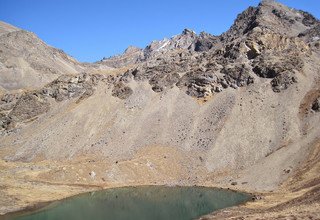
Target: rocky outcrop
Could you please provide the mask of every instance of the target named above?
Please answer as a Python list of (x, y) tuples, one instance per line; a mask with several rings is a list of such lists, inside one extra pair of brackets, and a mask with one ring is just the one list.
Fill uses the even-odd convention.
[(224, 77), (226, 81), (232, 88), (246, 86), (253, 83), (254, 83), (254, 79), (251, 75), (251, 71), (252, 72), (249, 67), (243, 64), (242, 65), (236, 64), (238, 65), (228, 66), (224, 67), (221, 71), (224, 75)]
[(22, 95), (17, 102), (12, 110), (8, 115), (9, 118), (14, 122), (19, 122), (27, 120), (44, 113), (48, 111), (50, 107), (50, 105), (46, 99), (43, 96), (36, 93), (27, 93), (23, 95)]
[(253, 65), (253, 71), (259, 76), (265, 78), (273, 78), (277, 76), (281, 73), (285, 71), (290, 71), (292, 72), (293, 70), (302, 71), (303, 63), (303, 62), (300, 57), (296, 56), (275, 56), (273, 53), (272, 55), (268, 55), (254, 60)]
[(85, 73), (81, 73), (83, 74), (75, 75), (76, 76), (70, 75), (64, 75), (55, 80), (42, 89), (41, 94), (54, 98), (57, 101), (62, 101), (67, 99), (80, 97), (81, 99), (87, 97), (88, 97), (93, 94), (94, 90), (94, 88), (102, 77), (101, 75), (93, 75)]
[(17, 123), (23, 123), (49, 111), (50, 107), (50, 103), (48, 99), (51, 98), (58, 102), (74, 98), (78, 102), (89, 97), (89, 96), (93, 95), (95, 86), (97, 86), (98, 82), (103, 80), (108, 84), (108, 80), (100, 75), (95, 75), (84, 73), (77, 75), (63, 75), (46, 86), (43, 89), (26, 92), (22, 94), (5, 94), (1, 97), (0, 104), (0, 128), (3, 129), (10, 130), (14, 128)]
[(112, 96), (117, 97), (121, 99), (125, 99), (129, 97), (132, 93), (133, 92), (132, 89), (121, 82), (119, 82), (115, 84), (112, 90)]
[(191, 96), (200, 98), (209, 96), (213, 93), (214, 86), (217, 82), (217, 79), (215, 75), (211, 72), (193, 72), (193, 71), (185, 74), (177, 84), (178, 87), (185, 90), (187, 94)]
[(41, 114), (46, 113), (50, 109), (50, 105), (44, 96), (40, 94), (35, 92), (33, 93), (29, 92), (21, 95), (12, 95), (6, 94), (1, 98), (2, 102), (0, 105), (1, 110), (0, 113), (0, 130), (5, 129), (9, 130), (15, 127), (16, 124), (30, 120)]
[(274, 92), (280, 92), (283, 90), (287, 89), (291, 84), (296, 83), (297, 83), (297, 79), (294, 73), (289, 71), (284, 71), (272, 79), (271, 84), (272, 88)]

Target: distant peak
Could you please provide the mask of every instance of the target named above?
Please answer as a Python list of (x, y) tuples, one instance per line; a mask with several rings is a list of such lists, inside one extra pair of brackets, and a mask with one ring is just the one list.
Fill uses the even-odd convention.
[(185, 28), (182, 33), (182, 35), (196, 35), (196, 34), (193, 30)]
[(289, 7), (286, 6), (274, 0), (263, 0), (259, 3), (258, 8), (280, 8), (284, 10), (287, 9), (285, 10), (290, 10)]
[(259, 5), (265, 5), (276, 4), (278, 3), (274, 0), (261, 0)]
[(137, 52), (143, 50), (139, 48), (134, 46), (129, 46), (124, 52), (125, 54), (129, 54)]

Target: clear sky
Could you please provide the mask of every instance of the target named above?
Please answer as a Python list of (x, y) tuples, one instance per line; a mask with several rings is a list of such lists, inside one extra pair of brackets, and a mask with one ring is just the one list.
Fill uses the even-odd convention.
[[(225, 31), (230, 27), (237, 15), (251, 5), (256, 6), (260, 0), (85, 0), (0, 0), (0, 20), (30, 31), (34, 32), (49, 45), (62, 49), (67, 53), (80, 61), (94, 62), (109, 56), (121, 53), (129, 44), (143, 48), (150, 42), (181, 33), (184, 28), (194, 29), (197, 33), (204, 31), (217, 35)], [(278, 0), (288, 6), (308, 11), (318, 18), (320, 17), (320, 0)]]

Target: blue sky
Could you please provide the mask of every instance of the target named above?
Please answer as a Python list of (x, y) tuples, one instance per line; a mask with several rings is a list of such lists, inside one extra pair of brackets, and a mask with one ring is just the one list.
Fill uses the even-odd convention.
[[(214, 34), (220, 34), (229, 28), (238, 14), (251, 5), (256, 6), (260, 0), (160, 0), (92, 0), (0, 0), (0, 20), (33, 32), (50, 45), (62, 49), (66, 52), (80, 61), (93, 62), (112, 55), (122, 53), (125, 48), (130, 45), (145, 47), (149, 42), (178, 34), (185, 28), (194, 29), (197, 33), (204, 31)], [(318, 18), (320, 17), (320, 0), (278, 0), (286, 5), (310, 12)]]

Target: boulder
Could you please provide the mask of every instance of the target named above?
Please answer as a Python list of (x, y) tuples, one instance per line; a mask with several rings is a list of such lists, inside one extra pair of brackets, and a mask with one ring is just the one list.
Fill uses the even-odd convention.
[(112, 96), (117, 97), (121, 99), (127, 99), (133, 92), (133, 90), (129, 87), (124, 84), (125, 83), (120, 82), (115, 84), (112, 90)]
[(317, 100), (316, 98), (312, 104), (312, 110), (318, 112), (320, 111), (320, 97), (317, 98)]
[(274, 92), (281, 92), (282, 90), (286, 90), (290, 85), (297, 82), (297, 79), (294, 73), (287, 71), (286, 71), (279, 74), (271, 81), (271, 85)]

